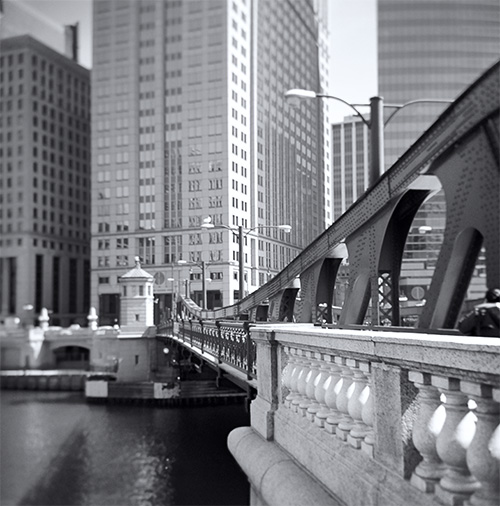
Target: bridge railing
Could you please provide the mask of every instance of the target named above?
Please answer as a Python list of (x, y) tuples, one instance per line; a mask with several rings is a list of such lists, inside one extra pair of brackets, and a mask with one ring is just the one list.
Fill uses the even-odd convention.
[[(377, 498), (372, 504), (462, 504), (469, 499), (471, 504), (496, 505), (500, 503), (499, 484), (500, 436), (500, 339), (385, 331), (324, 329), (310, 325), (276, 325), (254, 326), (250, 333), (257, 344), (258, 370), (258, 395), (251, 405), (252, 429), (266, 440), (272, 441), (325, 487), (331, 495), (347, 504), (366, 504), (366, 497)], [(229, 447), (253, 484), (264, 471), (262, 458), (253, 469), (246, 444), (238, 444), (238, 429), (230, 436)], [(262, 439), (257, 436), (251, 445), (257, 447)], [(265, 487), (255, 485), (261, 494)]]
[(248, 380), (255, 379), (257, 374), (256, 363), (256, 345), (250, 336), (251, 323), (247, 322), (186, 319), (180, 319), (178, 322), (171, 321), (157, 327), (157, 334), (175, 336), (179, 341), (187, 344), (194, 350), (202, 354), (207, 354), (214, 358), (217, 362), (225, 364), (245, 374)]

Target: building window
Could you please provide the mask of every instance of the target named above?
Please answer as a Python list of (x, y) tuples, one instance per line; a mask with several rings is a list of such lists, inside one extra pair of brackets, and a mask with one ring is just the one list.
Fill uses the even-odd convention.
[(139, 239), (139, 254), (141, 261), (145, 264), (155, 264), (155, 237), (144, 237)]

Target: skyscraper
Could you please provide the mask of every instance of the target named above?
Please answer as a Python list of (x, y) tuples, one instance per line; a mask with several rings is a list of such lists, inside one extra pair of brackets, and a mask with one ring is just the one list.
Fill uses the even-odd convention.
[(366, 124), (358, 117), (352, 116), (340, 123), (332, 124), (332, 155), (333, 177), (333, 214), (334, 220), (339, 218), (364, 192), (368, 186), (369, 178), (369, 130)]
[(90, 135), (90, 104), (89, 71), (66, 57), (27, 35), (0, 40), (0, 316), (21, 315), (23, 310), (39, 312), (44, 307), (52, 312), (51, 321), (56, 324), (86, 323), (90, 298), (90, 264), (89, 260), (90, 216)]
[(10, 38), (16, 36), (28, 34), (33, 38), (46, 45), (52, 49), (76, 61), (77, 59), (74, 49), (77, 45), (78, 38), (77, 34), (78, 30), (78, 24), (65, 26), (59, 25), (49, 18), (45, 16), (40, 12), (32, 9), (29, 4), (13, 0), (1, 0), (0, 5), (0, 38)]
[[(239, 250), (237, 236), (229, 228), (244, 227), (245, 294), (252, 291), (285, 266), (297, 252), (324, 229), (326, 215), (325, 182), (322, 158), (317, 155), (322, 141), (322, 105), (314, 103), (295, 112), (283, 105), (284, 90), (298, 85), (319, 89), (318, 23), (312, 2), (228, 0), (188, 1), (173, 0), (159, 1), (105, 0), (94, 2), (93, 139), (92, 296), (103, 323), (118, 316), (118, 277), (137, 254), (146, 270), (154, 274), (158, 317), (172, 307), (174, 293), (185, 292), (202, 303), (202, 271), (208, 279), (208, 308), (232, 304), (240, 297), (238, 277)], [(215, 227), (209, 231), (199, 228), (208, 216)], [(272, 227), (284, 224), (293, 226), (291, 235)]]
[[(500, 46), (500, 3), (496, 0), (378, 0), (378, 77), (379, 93), (387, 103), (404, 103), (418, 99), (454, 99), (499, 58)], [(445, 108), (445, 104), (415, 104), (399, 111), (385, 128), (385, 147), (386, 167), (390, 166), (430, 125)]]

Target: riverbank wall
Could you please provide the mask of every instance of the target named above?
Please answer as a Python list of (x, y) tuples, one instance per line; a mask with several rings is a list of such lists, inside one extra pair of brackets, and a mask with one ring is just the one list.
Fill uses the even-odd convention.
[(189, 380), (172, 383), (144, 382), (129, 383), (121, 382), (92, 380), (86, 382), (85, 391), (87, 401), (102, 403), (120, 403), (151, 404), (167, 406), (208, 405), (228, 404), (242, 402), (247, 399), (247, 393), (238, 388), (225, 385), (217, 385), (215, 381), (205, 380), (195, 381)]
[(44, 371), (23, 370), (19, 371), (0, 371), (0, 389), (5, 390), (76, 391), (84, 392), (87, 401), (97, 403), (111, 403), (150, 404), (166, 406), (210, 405), (229, 404), (243, 402), (247, 399), (247, 394), (238, 388), (225, 385), (217, 385), (215, 381), (209, 380), (193, 381), (189, 380), (173, 383), (145, 382), (119, 382), (109, 378), (109, 374), (81, 371)]
[(88, 373), (84, 371), (70, 371), (66, 372), (56, 371), (48, 371), (23, 370), (19, 371), (0, 371), (0, 388), (8, 390), (31, 390), (54, 391), (84, 391)]

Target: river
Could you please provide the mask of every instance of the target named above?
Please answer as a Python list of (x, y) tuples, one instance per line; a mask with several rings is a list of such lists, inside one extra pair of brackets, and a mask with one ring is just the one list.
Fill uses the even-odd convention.
[(19, 505), (158, 506), (181, 505), (244, 505), (249, 503), (249, 486), (245, 476), (227, 450), (226, 437), (233, 428), (250, 424), (243, 404), (215, 406), (171, 408), (136, 405), (112, 404), (88, 404), (81, 392), (1, 391), (0, 436), (0, 503), (4, 506)]

